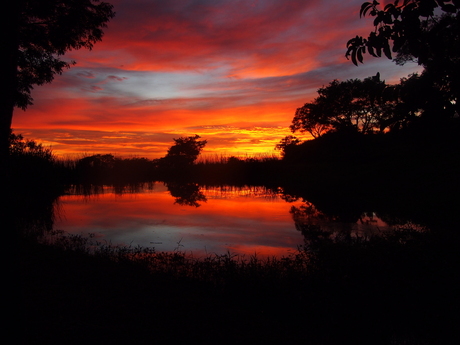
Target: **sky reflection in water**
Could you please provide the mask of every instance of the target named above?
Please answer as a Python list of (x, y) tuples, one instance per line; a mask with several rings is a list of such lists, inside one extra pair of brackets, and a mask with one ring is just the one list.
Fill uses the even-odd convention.
[[(156, 183), (153, 189), (129, 194), (116, 194), (106, 189), (104, 193), (90, 196), (72, 195), (61, 196), (59, 204), (59, 215), (54, 228), (72, 234), (94, 234), (98, 240), (116, 245), (120, 244), (147, 247), (154, 247), (158, 251), (168, 251), (179, 250), (199, 255), (210, 254), (223, 254), (228, 252), (248, 255), (271, 256), (282, 256), (296, 251), (297, 247), (305, 242), (301, 232), (297, 230), (290, 210), (292, 206), (299, 207), (305, 205), (302, 201), (288, 202), (262, 188), (253, 187), (249, 189), (230, 189), (225, 191), (218, 189), (201, 190), (207, 200), (199, 202), (199, 207), (178, 204), (163, 183)], [(381, 229), (386, 225), (378, 219), (378, 224)]]

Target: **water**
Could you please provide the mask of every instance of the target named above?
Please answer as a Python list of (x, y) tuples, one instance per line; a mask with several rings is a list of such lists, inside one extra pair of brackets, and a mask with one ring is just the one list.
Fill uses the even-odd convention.
[(171, 251), (178, 250), (199, 255), (232, 253), (248, 255), (271, 256), (283, 256), (296, 251), (299, 245), (302, 245), (310, 227), (319, 225), (327, 231), (352, 235), (364, 235), (388, 230), (389, 226), (373, 213), (364, 214), (355, 221), (346, 223), (323, 214), (306, 200), (285, 201), (280, 193), (274, 192), (263, 187), (246, 187), (242, 188), (230, 187), (203, 188), (193, 184), (187, 185), (167, 185), (158, 182), (151, 185), (129, 191), (103, 187), (95, 193), (83, 194), (78, 189), (67, 195), (61, 196), (58, 201), (59, 211), (53, 228), (72, 234), (93, 235), (97, 240), (115, 245), (127, 245), (147, 247), (154, 247), (158, 251)]

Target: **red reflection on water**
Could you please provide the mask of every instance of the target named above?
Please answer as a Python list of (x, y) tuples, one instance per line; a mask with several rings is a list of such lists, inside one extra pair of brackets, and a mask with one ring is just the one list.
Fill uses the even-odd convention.
[(159, 251), (181, 250), (199, 255), (206, 254), (224, 254), (228, 252), (247, 255), (270, 256), (284, 256), (296, 250), (298, 245), (303, 243), (303, 237), (296, 229), (289, 211), (292, 205), (279, 198), (255, 195), (241, 190), (237, 192), (219, 193), (212, 191), (202, 191), (208, 200), (199, 207), (184, 206), (175, 204), (175, 200), (163, 185), (156, 184), (154, 190), (133, 194), (117, 195), (113, 193), (100, 194), (87, 198), (71, 195), (61, 197), (61, 219), (56, 222), (55, 228), (74, 234), (83, 234), (92, 233), (101, 239), (114, 244), (153, 246)]

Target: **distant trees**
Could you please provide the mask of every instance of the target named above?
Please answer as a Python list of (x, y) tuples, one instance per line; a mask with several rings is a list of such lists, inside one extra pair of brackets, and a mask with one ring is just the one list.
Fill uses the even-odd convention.
[(284, 157), (290, 150), (293, 147), (301, 143), (301, 140), (294, 136), (290, 135), (284, 138), (275, 146), (275, 150), (277, 150), (281, 151), (281, 155)]
[[(173, 139), (176, 143), (169, 148), (165, 157), (158, 159), (151, 160), (137, 157), (127, 158), (116, 157), (111, 154), (97, 154), (84, 157), (76, 161), (75, 165), (72, 169), (75, 181), (85, 184), (112, 184), (117, 185), (147, 182), (156, 179), (168, 180), (172, 178), (182, 177), (184, 170), (195, 162), (207, 142), (206, 140), (199, 140), (200, 136), (196, 135), (188, 137), (181, 137), (177, 139)], [(175, 185), (171, 185), (173, 189)]]
[(363, 80), (355, 79), (344, 81), (335, 80), (325, 87), (318, 89), (318, 97), (312, 101), (297, 109), (290, 128), (293, 133), (298, 131), (310, 133), (316, 139), (329, 131), (338, 131), (347, 130), (356, 131), (365, 134), (383, 132), (392, 126), (392, 119), (395, 103), (395, 95), (392, 88), (380, 79), (380, 74)]
[(64, 61), (60, 57), (70, 50), (84, 48), (92, 49), (94, 43), (101, 40), (104, 28), (109, 20), (114, 17), (113, 6), (108, 3), (97, 0), (19, 0), (10, 2), (7, 10), (5, 9), (1, 22), (0, 39), (1, 55), (0, 68), (2, 77), (0, 81), (0, 157), (7, 156), (7, 145), (14, 107), (26, 108), (32, 101), (30, 93), (34, 85), (40, 85), (51, 82), (56, 74), (60, 74), (65, 69), (76, 63)]
[(79, 159), (76, 163), (74, 169), (77, 181), (81, 183), (94, 183), (98, 184), (109, 183), (114, 184), (137, 183), (149, 181), (154, 175), (154, 165), (152, 161), (145, 158), (140, 158), (136, 157), (130, 158), (124, 158), (116, 157), (111, 154), (96, 154)]
[[(30, 139), (24, 138), (22, 134), (16, 134), (11, 131), (8, 140), (8, 164), (7, 166), (9, 174), (7, 180), (3, 180), (5, 190), (9, 190), (13, 194), (18, 194), (17, 197), (21, 198), (25, 195), (30, 195), (36, 193), (43, 196), (58, 190), (62, 191), (63, 186), (61, 176), (61, 168), (56, 157), (50, 147), (46, 147), (42, 144)], [(6, 167), (2, 165), (0, 169)], [(20, 196), (21, 193), (25, 193)]]
[(78, 160), (75, 167), (83, 173), (93, 174), (93, 175), (101, 173), (101, 175), (107, 174), (112, 171), (115, 165), (116, 158), (111, 154), (97, 154), (95, 155), (87, 156)]
[(173, 139), (176, 143), (168, 149), (167, 155), (159, 160), (159, 166), (162, 167), (176, 168), (185, 167), (190, 165), (194, 163), (203, 149), (208, 142), (205, 140), (197, 140), (201, 138), (199, 135), (194, 135), (196, 136), (182, 137), (177, 139)]
[(29, 157), (49, 162), (53, 161), (54, 157), (51, 149), (45, 147), (41, 144), (29, 139), (25, 139), (21, 134), (14, 134), (10, 129), (9, 144), (9, 155), (15, 157)]
[[(414, 74), (402, 79), (399, 84), (389, 85), (382, 81), (379, 74), (362, 80), (354, 79), (343, 81), (334, 80), (324, 87), (318, 89), (318, 97), (296, 110), (290, 129), (294, 133), (298, 132), (309, 133), (313, 138), (318, 139), (330, 133), (320, 146), (343, 147), (345, 141), (349, 142), (359, 137), (352, 133), (366, 136), (370, 134), (392, 132), (408, 127), (415, 128), (421, 133), (443, 133), (448, 128), (458, 128), (460, 106), (460, 1), (426, 0), (397, 0), (381, 6), (379, 2), (375, 1), (362, 3), (360, 17), (368, 15), (374, 18), (373, 24), (374, 28), (367, 38), (357, 36), (348, 41), (346, 56), (356, 65), (363, 63), (365, 54), (377, 57), (385, 56), (401, 65), (413, 60), (425, 69), (421, 74)], [(277, 146), (285, 153), (300, 152), (307, 146), (311, 152), (313, 146), (293, 141), (293, 136), (285, 137)]]

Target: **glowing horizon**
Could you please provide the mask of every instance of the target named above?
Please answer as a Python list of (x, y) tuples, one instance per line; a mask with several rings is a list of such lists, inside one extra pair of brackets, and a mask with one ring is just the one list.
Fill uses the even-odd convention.
[(364, 78), (379, 73), (388, 82), (395, 82), (418, 69), (415, 65), (397, 66), (389, 60), (368, 58), (363, 65), (356, 67), (344, 57), (346, 40), (358, 34), (367, 34), (372, 28), (370, 19), (359, 19), (358, 13), (362, 0), (336, 3), (316, 1), (253, 1), (221, 0), (212, 2), (141, 0), (112, 0), (117, 15), (109, 24), (102, 41), (97, 43), (92, 51), (82, 50), (69, 52), (64, 58), (77, 61), (77, 65), (66, 71), (50, 84), (36, 87), (33, 92), (34, 104), (25, 111), (16, 110), (13, 119), (13, 132), (50, 146), (57, 155), (109, 153), (120, 156), (162, 157), (173, 143), (173, 138), (198, 134), (209, 142), (202, 154), (254, 155), (261, 154), (276, 154), (274, 147), (285, 136), (291, 134), (288, 128), (296, 110), (315, 96), (317, 89), (335, 79)]

